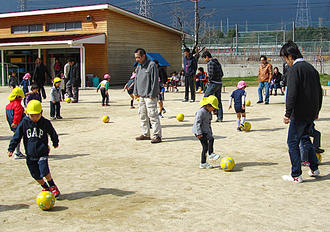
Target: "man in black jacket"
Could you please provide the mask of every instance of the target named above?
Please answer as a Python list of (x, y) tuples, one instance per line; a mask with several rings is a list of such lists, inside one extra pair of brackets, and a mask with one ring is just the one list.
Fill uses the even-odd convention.
[(70, 58), (69, 60), (70, 68), (69, 75), (69, 79), (66, 86), (67, 90), (67, 92), (70, 98), (74, 98), (73, 99), (72, 103), (78, 103), (78, 100), (79, 88), (81, 85), (80, 68), (78, 63), (76, 63), (74, 59)]
[(184, 56), (185, 54), (184, 61), (184, 65), (185, 85), (185, 97), (183, 101), (186, 102), (188, 102), (189, 98), (189, 89), (190, 87), (191, 94), (191, 98), (190, 102), (194, 102), (195, 100), (195, 79), (194, 79), (197, 69), (197, 62), (194, 56), (190, 53), (190, 49), (189, 48), (185, 48), (184, 51)]
[[(291, 175), (281, 177), (285, 180), (300, 183), (303, 181), (301, 176), (302, 172), (301, 167), (301, 157), (299, 147), (299, 143), (302, 137), (310, 134), (309, 133), (310, 129), (313, 125), (314, 120), (318, 119), (319, 112), (322, 104), (322, 90), (319, 75), (316, 69), (310, 64), (304, 61), (298, 47), (294, 42), (290, 41), (281, 47), (280, 55), (283, 57), (290, 68), (287, 74), (287, 85), (286, 108), (286, 112), (283, 120), (286, 125), (290, 123), (287, 141), (289, 149), (289, 153), (292, 167)], [(316, 177), (321, 173), (319, 172), (315, 150), (308, 136), (306, 147), (309, 150), (308, 159), (310, 166), (309, 176)]]
[(202, 55), (202, 57), (205, 61), (207, 63), (208, 73), (208, 84), (204, 97), (207, 97), (211, 95), (215, 95), (218, 98), (219, 108), (217, 111), (217, 118), (216, 122), (223, 121), (223, 110), (221, 101), (221, 97), (222, 81), (223, 73), (221, 65), (217, 59), (213, 59), (212, 56), (209, 51), (205, 51)]
[(40, 100), (42, 95), (43, 100), (44, 99), (46, 99), (46, 95), (45, 91), (44, 86), (46, 79), (46, 72), (49, 77), (50, 77), (50, 75), (46, 67), (42, 63), (40, 58), (37, 58), (35, 62), (35, 66), (34, 71), (32, 77), (32, 83), (36, 84), (38, 86), (39, 90)]

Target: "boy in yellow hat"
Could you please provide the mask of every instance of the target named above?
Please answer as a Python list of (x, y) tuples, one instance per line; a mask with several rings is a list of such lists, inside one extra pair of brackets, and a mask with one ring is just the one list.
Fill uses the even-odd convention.
[[(51, 175), (48, 164), (49, 147), (48, 144), (48, 134), (52, 141), (54, 148), (58, 148), (59, 144), (58, 136), (50, 121), (46, 119), (42, 116), (42, 109), (41, 102), (37, 100), (32, 100), (28, 103), (26, 111), (29, 117), (24, 117), (22, 121), (17, 128), (16, 132), (10, 142), (8, 150), (8, 156), (11, 157), (15, 149), (20, 142), (22, 137), (27, 157), (26, 158), (26, 162), (31, 175), (42, 187), (44, 191), (51, 191), (55, 197), (59, 197), (60, 192), (54, 182)], [(46, 177), (47, 182), (43, 181)]]
[(58, 119), (62, 119), (61, 115), (60, 114), (60, 110), (61, 106), (60, 105), (60, 101), (62, 100), (61, 89), (60, 87), (62, 79), (58, 77), (55, 77), (53, 83), (53, 87), (51, 88), (50, 97), (50, 116), (52, 120)]
[(201, 141), (202, 147), (201, 161), (200, 168), (203, 169), (207, 168), (210, 169), (214, 167), (206, 161), (206, 153), (209, 152), (209, 160), (216, 160), (220, 158), (220, 155), (213, 153), (213, 149), (214, 139), (211, 126), (212, 115), (211, 112), (218, 108), (218, 98), (213, 95), (203, 98), (200, 103), (202, 106), (196, 113), (192, 131), (196, 137)]
[[(11, 130), (15, 133), (16, 130), (21, 121), (25, 115), (23, 106), (21, 104), (22, 100), (25, 96), (23, 90), (19, 88), (14, 88), (8, 97), (8, 99), (10, 102), (6, 107), (6, 118), (8, 123)], [(26, 157), (21, 153), (20, 148), (20, 144), (18, 144), (16, 148), (15, 160), (16, 159), (23, 159)]]

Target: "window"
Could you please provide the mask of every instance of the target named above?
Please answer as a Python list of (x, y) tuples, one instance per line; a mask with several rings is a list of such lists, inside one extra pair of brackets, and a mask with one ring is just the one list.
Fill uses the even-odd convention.
[(41, 32), (43, 31), (43, 25), (41, 24), (34, 24), (32, 25), (24, 25), (16, 26), (12, 26), (12, 34), (22, 33), (26, 33)]
[(82, 23), (80, 22), (66, 22), (62, 23), (48, 23), (47, 26), (47, 31), (59, 31), (76, 30), (80, 30), (82, 27)]

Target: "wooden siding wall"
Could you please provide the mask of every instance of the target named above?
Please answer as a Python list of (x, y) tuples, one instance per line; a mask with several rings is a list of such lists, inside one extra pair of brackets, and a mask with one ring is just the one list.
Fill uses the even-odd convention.
[(129, 78), (133, 70), (133, 65), (135, 61), (134, 54), (135, 49), (140, 47), (145, 49), (148, 52), (160, 53), (171, 65), (167, 70), (168, 74), (173, 71), (180, 71), (182, 66), (181, 49), (181, 39), (180, 35), (159, 28), (133, 19), (114, 12), (109, 12), (108, 16), (109, 38), (108, 49), (109, 71), (113, 77), (111, 81), (112, 84), (125, 83)]
[(107, 74), (108, 72), (108, 62), (107, 64), (108, 59), (107, 58), (106, 45), (101, 44), (85, 44), (86, 65), (86, 74), (94, 74), (102, 78), (106, 72)]

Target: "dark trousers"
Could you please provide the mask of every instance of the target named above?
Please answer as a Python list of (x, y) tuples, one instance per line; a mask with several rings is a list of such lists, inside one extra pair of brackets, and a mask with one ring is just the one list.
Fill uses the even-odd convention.
[(43, 85), (38, 85), (39, 90), (38, 91), (39, 94), (40, 96), (41, 101), (43, 99), (41, 98), (46, 99), (46, 93)]
[(102, 105), (107, 104), (109, 104), (109, 96), (107, 91), (105, 91), (107, 90), (103, 88), (100, 90), (102, 97)]
[(220, 109), (216, 110), (217, 114), (217, 119), (219, 120), (223, 120), (223, 109), (221, 99), (221, 94), (222, 84), (209, 83), (207, 89), (205, 91), (204, 97), (208, 97), (208, 96), (212, 95), (216, 96), (218, 100), (218, 104), (219, 108)]
[(214, 137), (213, 139), (213, 137), (209, 138), (208, 138), (207, 134), (202, 134), (204, 135), (200, 138), (199, 139), (202, 145), (201, 162), (202, 163), (206, 163), (206, 156), (207, 152), (208, 152), (210, 156), (213, 152)]
[(307, 160), (310, 164), (311, 171), (316, 171), (318, 168), (317, 160), (315, 150), (309, 138), (309, 134), (312, 124), (304, 121), (291, 120), (289, 128), (287, 142), (289, 149), (289, 153), (292, 167), (291, 174), (292, 177), (297, 177), (302, 174), (301, 165), (301, 156), (299, 146), (300, 140), (304, 137), (303, 142), (304, 147), (308, 151), (308, 155)]
[(60, 115), (60, 111), (61, 105), (60, 107), (60, 102), (55, 102), (54, 104), (51, 100), (50, 105), (50, 117), (56, 117), (54, 116), (59, 117)]
[(191, 100), (195, 100), (195, 81), (193, 76), (185, 76), (185, 100), (189, 100), (189, 88), (191, 92)]
[[(314, 124), (313, 125), (310, 130), (310, 134), (302, 137), (299, 145), (301, 154), (301, 157), (302, 161), (307, 161), (308, 159), (308, 155), (309, 151), (308, 142), (307, 143), (306, 142), (309, 137), (313, 137), (313, 146), (315, 150), (321, 146), (321, 133), (315, 129)], [(307, 148), (306, 145), (306, 144), (307, 144)]]

